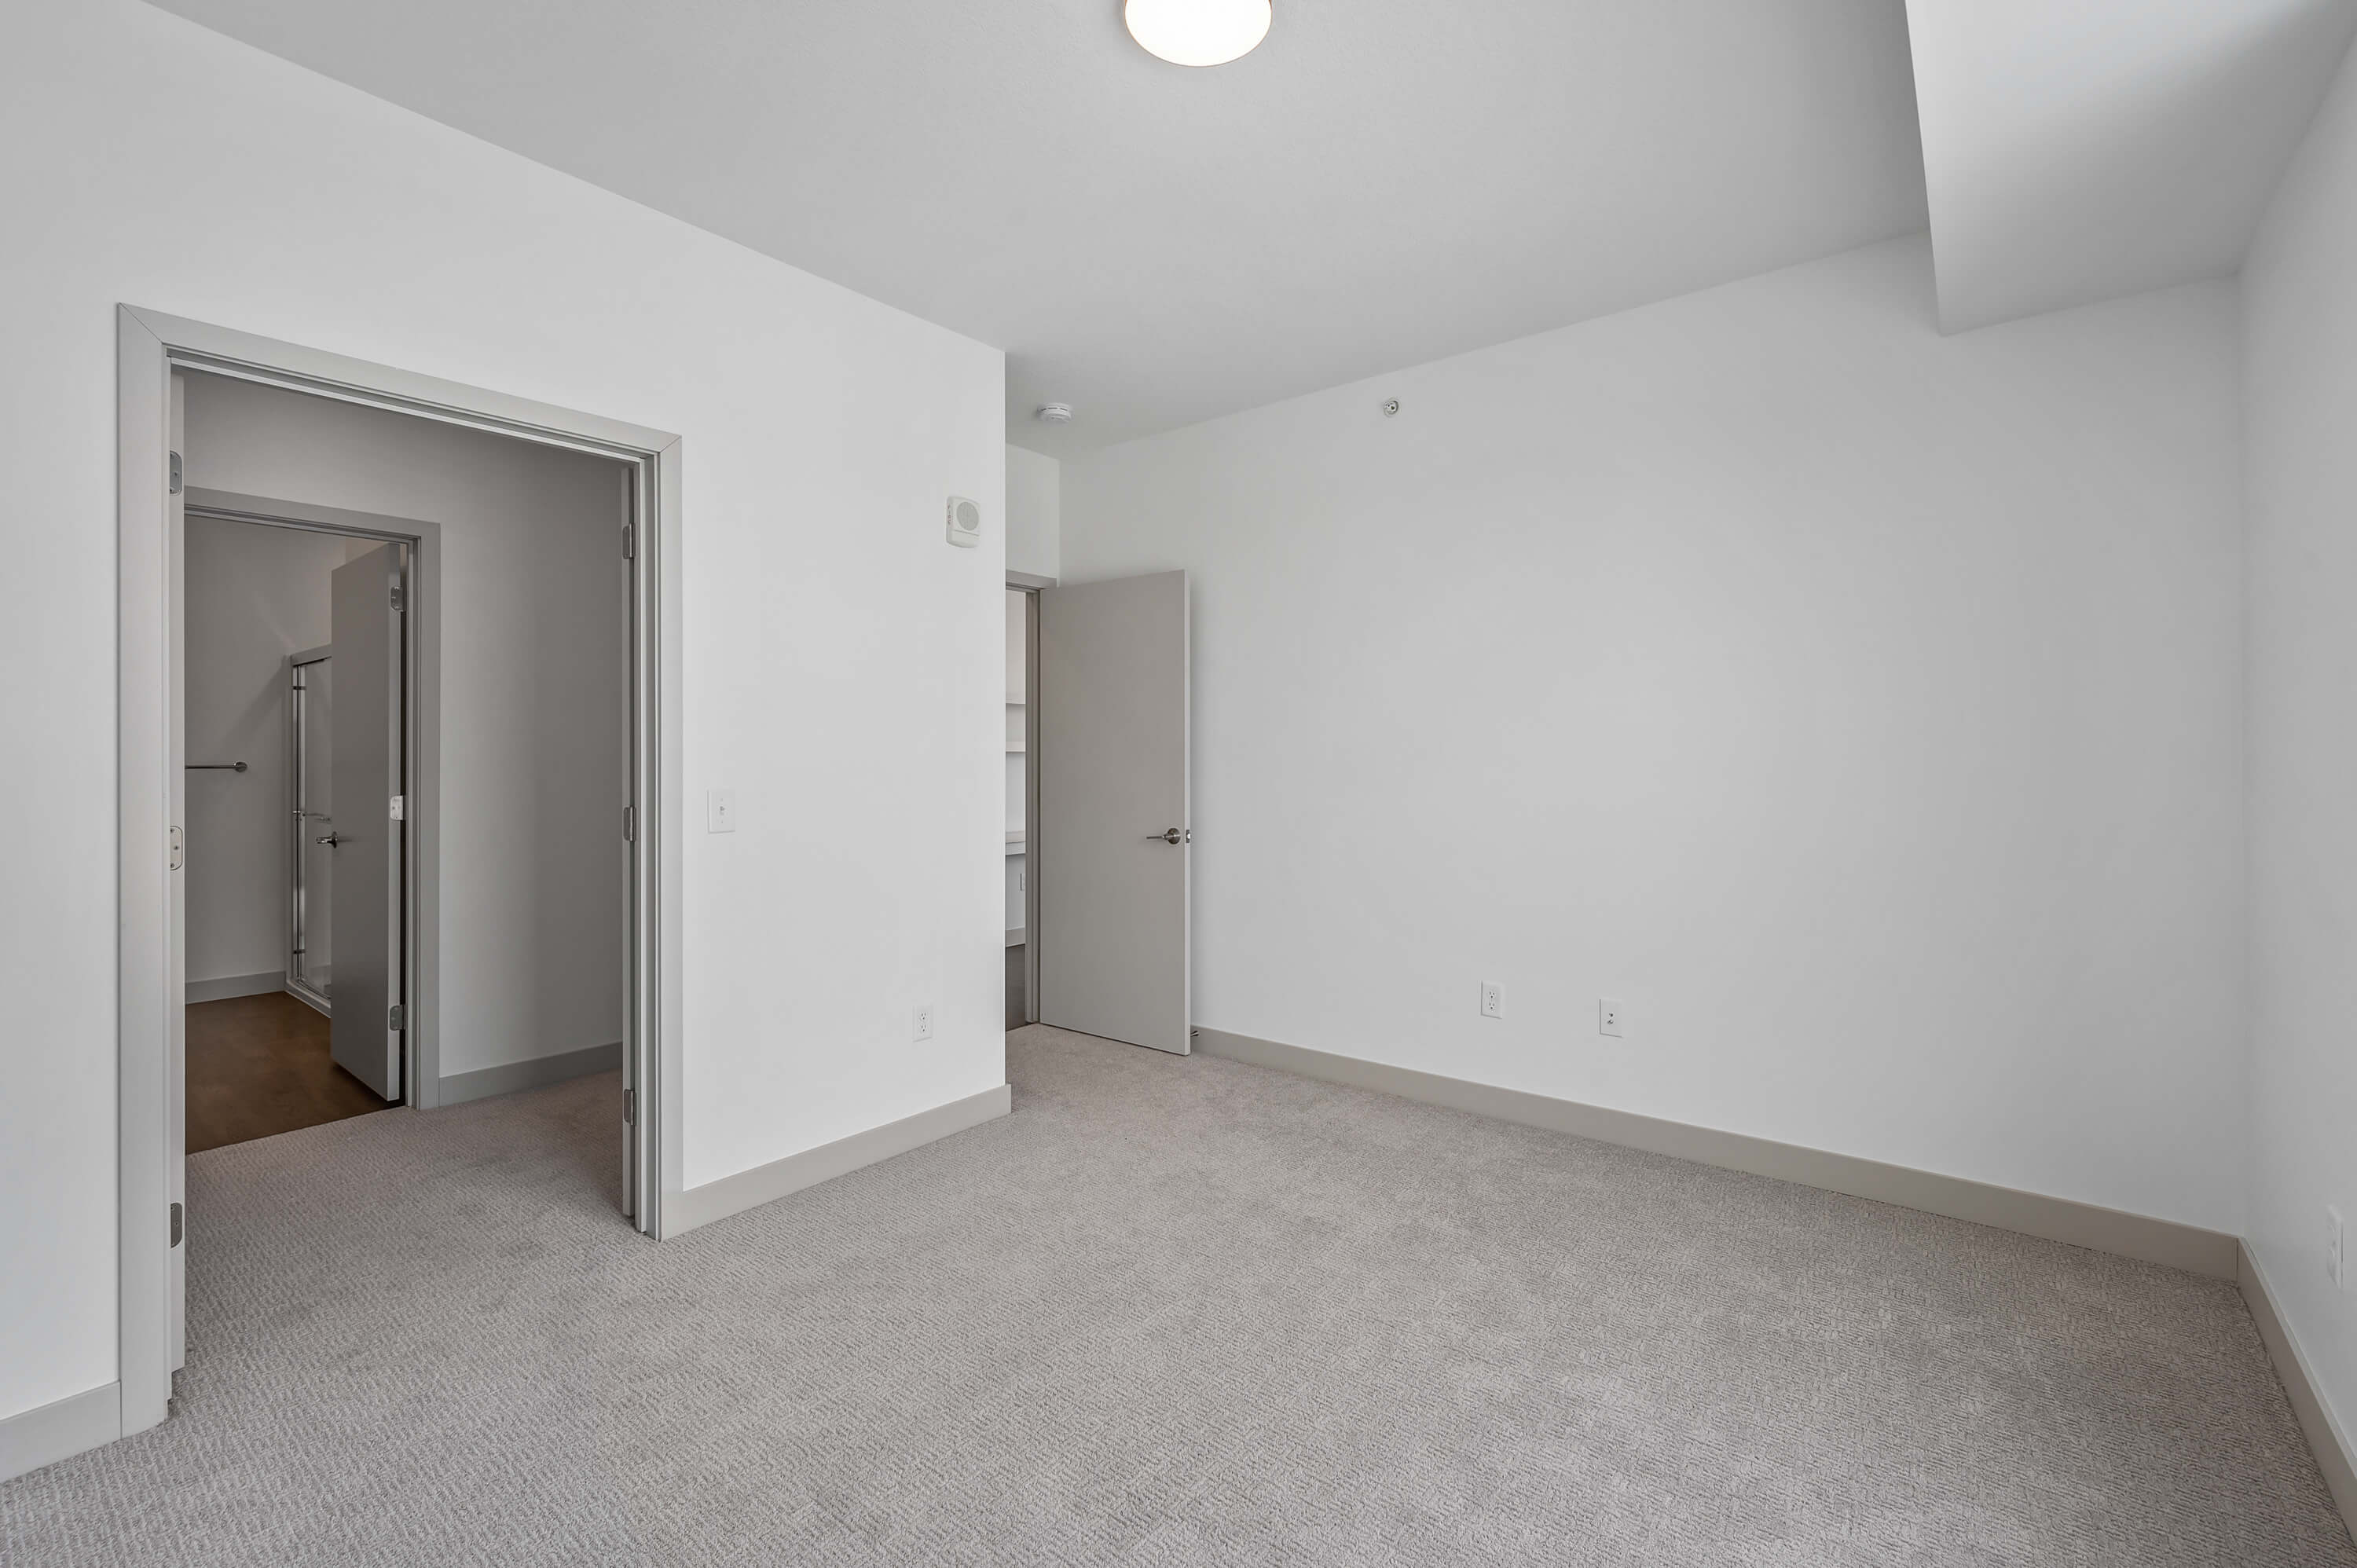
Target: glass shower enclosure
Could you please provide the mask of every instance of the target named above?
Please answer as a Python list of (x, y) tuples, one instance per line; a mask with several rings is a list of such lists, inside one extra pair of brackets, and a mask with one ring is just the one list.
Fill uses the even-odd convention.
[(289, 805), (287, 990), (323, 1013), (331, 1012), (330, 897), (335, 834), (330, 797), (332, 693), (330, 649), (323, 647), (287, 657), (287, 791)]

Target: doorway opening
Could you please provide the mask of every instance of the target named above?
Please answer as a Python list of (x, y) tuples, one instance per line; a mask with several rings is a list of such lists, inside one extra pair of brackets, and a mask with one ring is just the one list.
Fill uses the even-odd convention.
[[(182, 497), (180, 725), (184, 766), (185, 1153), (192, 1154), (410, 1102), (403, 1036), (389, 1010), (402, 1004), (413, 869), (399, 822), (355, 810), (338, 822), (331, 806), (339, 781), (347, 799), (415, 801), (408, 624), (416, 610), (414, 558), (426, 527), (380, 518), (375, 528), (298, 515), (302, 507), (188, 486)], [(226, 417), (200, 421), (219, 463), (268, 427), (252, 419), (256, 399), (291, 395), (224, 382), (233, 406)], [(176, 408), (186, 450), (190, 400), (208, 404), (215, 379), (189, 373), (175, 380)], [(339, 928), (350, 948), (342, 1017), (334, 1013), (333, 942)], [(351, 672), (350, 702), (339, 714), (332, 684), (339, 663)]]
[[(444, 883), (452, 871), (553, 846), (535, 778), (480, 766), (496, 750), (482, 729), (451, 755), (453, 800), (467, 790), (481, 832), (464, 843), (443, 798), (443, 628), (450, 628), (455, 682), (522, 689), (523, 701), (491, 726), (522, 734), (563, 772), (598, 773), (565, 748), (593, 734), (617, 758), (602, 777), (593, 855), (555, 847), (528, 883), (548, 909), (577, 904), (584, 875), (615, 885), (613, 929), (595, 954), (495, 929), (494, 958), (544, 983), (549, 967), (576, 963), (613, 982), (617, 999), (595, 1051), (617, 1073), (618, 1207), (640, 1230), (662, 1235), (665, 1201), (679, 1195), (678, 1081), (679, 830), (662, 805), (679, 792), (678, 438), (660, 432), (127, 306), (118, 310), (120, 882), (118, 1183), (120, 1431), (142, 1431), (167, 1414), (172, 1370), (183, 1361), (188, 1015), (191, 993), (188, 855), (226, 843), (193, 838), (190, 791), (243, 782), (268, 790), (269, 940), (280, 1004), (356, 1024), (364, 1050), (330, 1052), (339, 1069), (366, 1085), (372, 1059), (380, 1100), (422, 1109), (520, 1087), (518, 1041), (546, 1044), (545, 1016), (490, 1006), (446, 964)], [(255, 448), (274, 481), (210, 485), (186, 423), (188, 381), (201, 379), (222, 394), (493, 445), (531, 458), (594, 459), (611, 595), (530, 557), (521, 589), (483, 595), (489, 564), (475, 544), (446, 579), (440, 523), (341, 504), (311, 435), (286, 432)], [(249, 716), (271, 726), (291, 757), (328, 711), (328, 802), (281, 767), (256, 770), (250, 757), (189, 754), (187, 549), (192, 515), (199, 523), (339, 537), (356, 595), (382, 593), (382, 637), (281, 630)], [(532, 660), (533, 610), (608, 623), (612, 651), (592, 673), (617, 723), (547, 689)], [(380, 453), (368, 473), (394, 484), (447, 479), (432, 456)], [(307, 835), (334, 858), (327, 870), (296, 865), (297, 811), (328, 811), (328, 831)], [(353, 887), (382, 887), (371, 917), (344, 917)], [(520, 505), (538, 486), (530, 478), (500, 498)], [(371, 730), (382, 744), (355, 749), (342, 738)], [(316, 963), (324, 894), (327, 957)]]
[[(621, 1066), (629, 859), (628, 469), (613, 460), (188, 367), (173, 373), (178, 562), (168, 585), (178, 629), (175, 709), (184, 784), (178, 931), (188, 988), (176, 1084), (184, 1105), (184, 1155), (403, 1105), (422, 1110), (596, 1075), (618, 1127), (626, 1121)], [(174, 1262), (175, 1312), (204, 1261), (204, 1216), (188, 1211)], [(627, 1214), (624, 1138), (604, 1179)], [(187, 1206), (186, 1161), (174, 1174), (176, 1199)]]

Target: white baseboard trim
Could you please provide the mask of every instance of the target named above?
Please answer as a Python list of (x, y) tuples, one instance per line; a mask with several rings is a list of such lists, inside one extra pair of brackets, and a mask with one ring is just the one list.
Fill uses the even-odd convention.
[(121, 1435), (121, 1403), (119, 1384), (112, 1382), (0, 1420), (0, 1481), (5, 1481), (103, 1444)]
[(619, 1069), (621, 1064), (621, 1044), (616, 1042), (445, 1076), (438, 1079), (439, 1107), (550, 1085), (585, 1075)]
[(185, 1002), (189, 1004), (280, 992), (286, 988), (284, 970), (268, 972), (190, 981), (186, 983)]
[(664, 1239), (759, 1206), (1010, 1113), (1011, 1090), (1004, 1084), (666, 1197), (662, 1212)]
[(2235, 1279), (2240, 1248), (2235, 1236), (2185, 1224), (1931, 1172), (1407, 1069), (1199, 1026), (1193, 1042), (1200, 1052), (1471, 1112), (1953, 1218), (2230, 1280)]
[(2257, 1259), (2246, 1246), (2238, 1247), (2238, 1283), (2288, 1399), (2352, 1539), (2357, 1539), (2357, 1448), (2324, 1398), (2299, 1342), (2278, 1310)]

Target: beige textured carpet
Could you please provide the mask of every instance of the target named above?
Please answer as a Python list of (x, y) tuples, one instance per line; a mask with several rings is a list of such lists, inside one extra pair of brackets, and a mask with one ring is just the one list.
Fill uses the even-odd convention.
[(634, 1237), (611, 1212), (617, 1088), (608, 1078), (424, 1115), (395, 1111), (213, 1152), (191, 1161), (190, 1359), (176, 1416), (159, 1429), (0, 1487), (0, 1555), (12, 1564), (1310, 1563), (2357, 1565), (2236, 1292), (2222, 1283), (1905, 1211), (1205, 1058), (1179, 1059), (1034, 1028), (1010, 1039), (1013, 1116), (664, 1245)]

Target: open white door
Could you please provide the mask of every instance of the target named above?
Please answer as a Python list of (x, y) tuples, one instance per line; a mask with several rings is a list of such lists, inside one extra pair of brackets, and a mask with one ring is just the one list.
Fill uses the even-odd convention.
[(1183, 571), (1042, 590), (1039, 595), (1039, 702), (1029, 743), (1039, 782), (1039, 817), (1027, 830), (1038, 894), (1039, 1018), (1045, 1024), (1176, 1053), (1189, 1052), (1189, 592)]
[(175, 675), (167, 693), (169, 818), (172, 832), (166, 1046), (165, 1168), (171, 1219), (167, 1228), (167, 1364), (172, 1372), (183, 1369), (186, 1359), (186, 961), (188, 928), (186, 886), (186, 609), (185, 381), (177, 370), (169, 377), (169, 446), (172, 467), (167, 483), (167, 658)]
[(387, 544), (351, 560), (332, 573), (331, 627), (336, 690), (329, 737), (333, 823), (313, 823), (314, 835), (332, 843), (331, 937), (334, 953), (330, 1045), (332, 1059), (386, 1100), (402, 1099), (402, 1029), (392, 1010), (402, 1000), (402, 862), (405, 824), (393, 811), (402, 789), (402, 562), (399, 548)]

